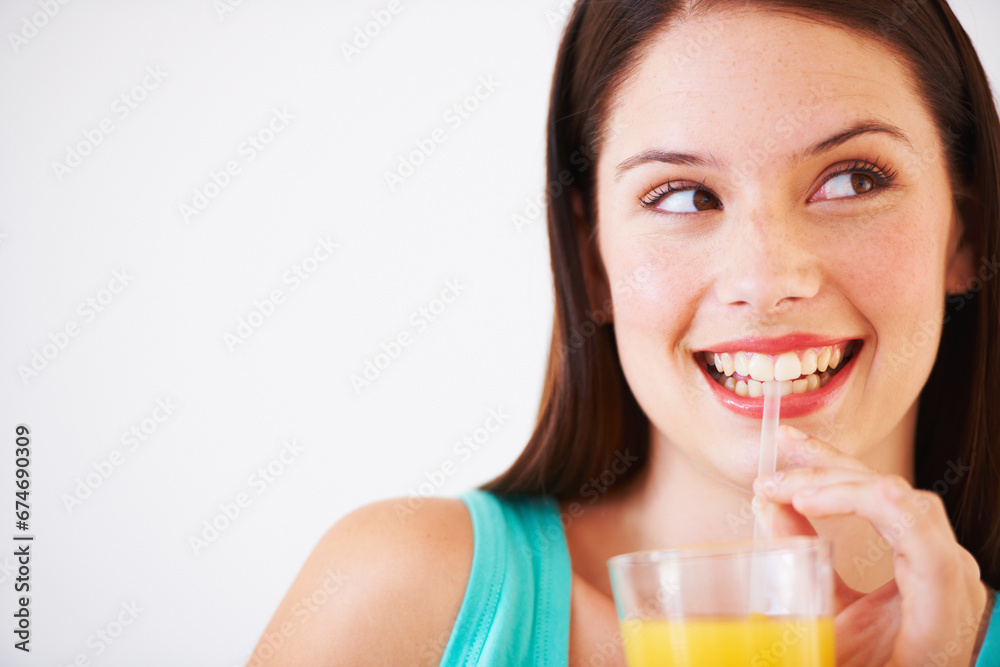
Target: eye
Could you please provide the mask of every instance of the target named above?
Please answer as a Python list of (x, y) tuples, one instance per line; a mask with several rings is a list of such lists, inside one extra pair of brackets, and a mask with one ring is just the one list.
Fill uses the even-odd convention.
[(821, 199), (834, 199), (854, 196), (869, 192), (875, 188), (877, 184), (872, 176), (862, 173), (849, 173), (836, 176), (827, 181), (817, 193), (816, 198)]
[(897, 174), (886, 167), (866, 162), (857, 162), (835, 173), (828, 178), (812, 198), (814, 200), (828, 200), (855, 197), (868, 194), (889, 186)]
[(653, 208), (670, 213), (694, 213), (722, 208), (721, 203), (713, 193), (701, 186), (689, 186), (677, 187), (669, 183), (650, 193), (640, 201), (641, 205), (647, 208)]

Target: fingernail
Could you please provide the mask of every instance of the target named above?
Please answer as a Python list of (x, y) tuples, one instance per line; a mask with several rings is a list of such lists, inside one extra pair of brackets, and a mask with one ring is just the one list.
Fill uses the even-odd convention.
[(787, 438), (795, 440), (804, 440), (809, 437), (807, 435), (794, 427), (789, 425), (783, 424), (781, 427), (782, 432)]
[(800, 494), (804, 496), (809, 496), (813, 495), (818, 491), (818, 487), (806, 487), (800, 491)]

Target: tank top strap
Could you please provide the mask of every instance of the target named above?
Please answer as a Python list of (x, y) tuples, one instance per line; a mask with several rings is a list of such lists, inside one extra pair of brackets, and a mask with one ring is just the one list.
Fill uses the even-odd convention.
[(995, 592), (994, 596), (992, 612), (985, 638), (976, 662), (976, 667), (984, 667), (1000, 665), (1000, 592)]
[(476, 488), (459, 494), (470, 512), (474, 535), (474, 555), (465, 595), (440, 664), (444, 667), (484, 665), (529, 665), (539, 667), (564, 667), (568, 661), (571, 567), (557, 502), (548, 496), (499, 496)]

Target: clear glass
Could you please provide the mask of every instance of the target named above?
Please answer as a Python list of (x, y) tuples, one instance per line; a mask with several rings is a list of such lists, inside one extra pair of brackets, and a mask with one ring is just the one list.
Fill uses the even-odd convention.
[(708, 667), (738, 665), (752, 667), (834, 667), (835, 661), (833, 614), (833, 573), (830, 543), (813, 537), (791, 537), (760, 541), (725, 542), (664, 550), (637, 552), (615, 556), (608, 561), (613, 592), (629, 667)]

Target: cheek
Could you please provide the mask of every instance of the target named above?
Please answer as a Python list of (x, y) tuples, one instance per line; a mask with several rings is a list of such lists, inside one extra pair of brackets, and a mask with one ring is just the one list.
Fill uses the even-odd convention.
[(652, 239), (640, 238), (617, 243), (616, 247), (607, 248), (605, 263), (613, 302), (616, 335), (627, 339), (655, 337), (657, 345), (670, 345), (683, 334), (691, 322), (703, 290), (704, 266), (699, 267), (696, 256)]
[(929, 374), (938, 344), (944, 304), (944, 251), (947, 211), (938, 206), (925, 206), (918, 209), (897, 212), (879, 219), (877, 223), (838, 247), (837, 273), (832, 277), (857, 311), (869, 321), (877, 336), (876, 366), (887, 363), (894, 371), (904, 360), (917, 376)]
[(687, 248), (673, 246), (662, 239), (640, 237), (632, 240), (618, 239), (604, 256), (613, 305), (615, 333), (620, 363), (629, 386), (643, 410), (663, 432), (670, 432), (676, 436), (686, 433), (682, 440), (696, 439), (696, 434), (686, 432), (691, 390), (705, 391), (700, 379), (693, 379), (690, 349), (683, 344), (694, 321), (708, 282), (703, 261), (699, 262), (700, 255)]

